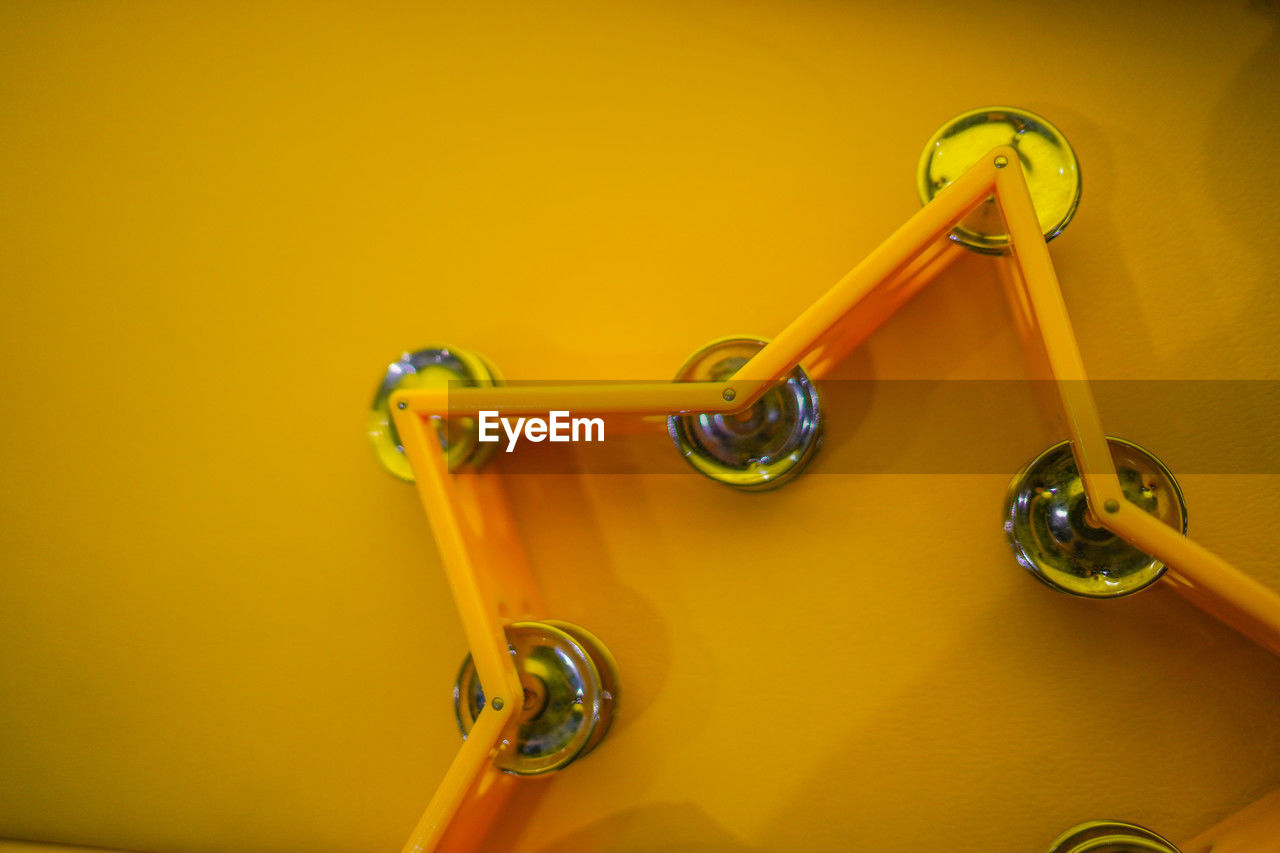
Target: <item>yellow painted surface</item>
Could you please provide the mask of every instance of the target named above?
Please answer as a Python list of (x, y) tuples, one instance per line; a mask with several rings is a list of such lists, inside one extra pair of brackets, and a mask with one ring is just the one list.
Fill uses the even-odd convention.
[[(950, 115), (991, 102), (1021, 105), (1048, 116), (1076, 146), (1086, 187), (1077, 218), (1051, 248), (1088, 368), (1096, 378), (1280, 379), (1276, 150), (1280, 149), (1280, 16), (1266, 4), (1125, 11), (1043, 4), (956, 12), (947, 4), (720, 3), (331, 7), (8, 4), (0, 13), (0, 415), (0, 837), (146, 849), (397, 850), (458, 746), (448, 694), (465, 646), (416, 495), (377, 467), (362, 434), (365, 406), (385, 364), (405, 348), (446, 340), (484, 352), (510, 379), (666, 379), (703, 343), (725, 334), (774, 334), (916, 208), (913, 173), (922, 143)], [(1163, 589), (1110, 603), (1069, 600), (1037, 585), (1012, 564), (997, 518), (1008, 476), (823, 474), (860, 435), (834, 418), (810, 473), (775, 495), (738, 495), (694, 476), (515, 477), (509, 490), (550, 609), (602, 636), (619, 659), (625, 692), (616, 727), (599, 751), (523, 801), (520, 850), (682, 847), (1034, 851), (1080, 819), (1115, 816), (1185, 839), (1280, 784), (1280, 662)], [(1019, 378), (1026, 370), (990, 258), (964, 258), (837, 371), (860, 378)], [(1276, 476), (1182, 475), (1195, 538), (1279, 589)], [(1053, 438), (1030, 410), (1016, 455), (1029, 459)], [(927, 445), (946, 425), (923, 423), (891, 452)], [(1151, 447), (1176, 471), (1188, 462), (1172, 447)]]

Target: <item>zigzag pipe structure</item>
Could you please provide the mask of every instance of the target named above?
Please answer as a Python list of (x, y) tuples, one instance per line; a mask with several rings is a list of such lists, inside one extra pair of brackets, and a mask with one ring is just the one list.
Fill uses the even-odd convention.
[(470, 849), (478, 845), (519, 778), (497, 770), (493, 757), (505, 746), (523, 688), (503, 630), (511, 621), (546, 615), (497, 477), (468, 470), (451, 471), (440, 449), (439, 420), (491, 411), (514, 416), (569, 409), (575, 413), (653, 416), (743, 412), (800, 363), (817, 379), (825, 374), (964, 250), (947, 237), (965, 216), (993, 196), (1008, 230), (1010, 263), (1015, 274), (1015, 313), (1026, 337), (1037, 342), (1057, 389), (1057, 401), (1096, 522), (1168, 566), (1168, 580), (1189, 600), (1274, 653), (1280, 654), (1280, 596), (1125, 498), (1095, 404), (1060, 288), (1016, 150), (998, 146), (942, 191), (725, 381), (403, 390), (391, 395), (392, 412), (443, 562), (479, 678), (489, 698), (404, 849)]

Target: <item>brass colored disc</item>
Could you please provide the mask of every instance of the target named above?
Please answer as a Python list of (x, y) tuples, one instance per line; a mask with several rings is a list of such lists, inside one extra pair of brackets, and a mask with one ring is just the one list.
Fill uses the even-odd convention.
[[(594, 748), (610, 724), (616, 691), (616, 671), (611, 669), (606, 679), (593, 661), (598, 654), (612, 666), (612, 658), (595, 637), (576, 626), (545, 622), (519, 622), (506, 625), (506, 633), (524, 691), (518, 711), (494, 762), (503, 771), (519, 775), (537, 775), (561, 769)], [(487, 702), (471, 657), (466, 657), (454, 690), (455, 712), (464, 736), (470, 731)], [(576, 637), (582, 637), (597, 647), (591, 650)]]
[[(404, 389), (447, 388), (452, 381), (468, 386), (502, 385), (502, 379), (483, 357), (458, 348), (438, 347), (407, 353), (390, 365), (374, 396), (367, 419), (367, 432), (377, 458), (388, 471), (402, 480), (413, 481), (414, 476), (389, 407), (391, 394)], [(478, 466), (497, 448), (497, 443), (479, 443), (478, 426), (474, 418), (436, 418), (442, 449), (447, 455), (451, 471), (467, 463)]]
[[(954, 118), (936, 132), (923, 149), (918, 170), (918, 190), (922, 203), (928, 203), (941, 191), (995, 147), (1005, 145), (1014, 147), (1025, 177), (1045, 240), (1054, 239), (1070, 221), (1079, 203), (1082, 187), (1078, 161), (1066, 138), (1045, 119), (1028, 111), (1002, 107), (992, 107), (970, 111)], [(1007, 250), (1009, 238), (994, 200), (989, 199), (968, 215), (951, 233), (952, 239), (974, 250), (989, 254), (1000, 254)]]
[[(680, 452), (696, 470), (713, 479), (744, 490), (764, 490), (778, 487), (795, 476), (808, 464), (820, 445), (822, 423), (818, 391), (799, 365), (744, 412), (671, 416), (668, 420), (669, 433)], [(767, 343), (761, 339), (740, 337), (717, 340), (700, 350), (679, 370), (676, 381), (723, 381), (729, 379)]]
[(1066, 831), (1054, 841), (1048, 853), (1180, 853), (1179, 849), (1165, 838), (1143, 827), (1134, 824), (1117, 821), (1099, 820), (1080, 824)]
[(544, 620), (546, 624), (564, 631), (574, 638), (589, 654), (600, 678), (600, 704), (599, 719), (594, 728), (591, 737), (581, 753), (584, 756), (592, 751), (606, 735), (612, 724), (617, 705), (619, 693), (617, 664), (612, 654), (599, 638), (581, 626), (558, 620)]
[[(1005, 511), (1005, 529), (1019, 563), (1041, 581), (1060, 591), (1087, 597), (1104, 598), (1131, 594), (1155, 582), (1165, 571), (1164, 565), (1097, 523), (1090, 509), (1069, 441), (1051, 447), (1018, 472), (1010, 486)], [(1186, 533), (1187, 517), (1183, 495), (1173, 475), (1153, 456), (1135, 444), (1114, 438), (1107, 438), (1125, 498), (1182, 533)]]

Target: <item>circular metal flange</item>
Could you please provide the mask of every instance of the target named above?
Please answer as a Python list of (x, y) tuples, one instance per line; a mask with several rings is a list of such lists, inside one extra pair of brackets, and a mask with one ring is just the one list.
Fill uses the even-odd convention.
[(588, 652), (600, 678), (600, 705), (599, 718), (579, 757), (589, 754), (605, 736), (612, 724), (619, 696), (618, 673), (616, 661), (608, 649), (598, 637), (580, 626), (559, 620), (545, 620), (544, 624), (560, 629), (571, 636)]
[[(1010, 486), (1005, 509), (1005, 529), (1018, 562), (1040, 580), (1057, 590), (1085, 597), (1108, 598), (1131, 594), (1155, 582), (1165, 571), (1164, 565), (1097, 523), (1089, 507), (1069, 440), (1048, 448), (1016, 475)], [(1152, 455), (1135, 444), (1115, 438), (1107, 438), (1125, 498), (1184, 534), (1187, 528), (1187, 513), (1183, 495), (1172, 473)]]
[[(997, 146), (1010, 145), (1017, 153), (1045, 239), (1050, 240), (1059, 234), (1071, 220), (1079, 203), (1082, 187), (1078, 161), (1066, 138), (1045, 119), (1028, 111), (1004, 107), (990, 107), (966, 112), (948, 122), (934, 134), (923, 150), (918, 169), (918, 190), (922, 203), (928, 203), (945, 187)], [(951, 239), (981, 253), (1000, 254), (1007, 250), (1009, 238), (994, 199), (988, 199), (962, 220), (951, 232)]]
[[(750, 407), (738, 413), (709, 413), (668, 417), (668, 431), (677, 448), (696, 470), (713, 479), (744, 490), (763, 490), (779, 487), (801, 471), (820, 446), (822, 421), (817, 389), (799, 365)], [(695, 354), (679, 371), (676, 381), (723, 381), (729, 379), (767, 343), (758, 338), (735, 337), (716, 340)]]
[[(414, 476), (389, 407), (389, 398), (397, 391), (409, 389), (448, 388), (450, 381), (473, 387), (502, 384), (501, 377), (483, 357), (459, 348), (433, 347), (407, 353), (390, 365), (374, 396), (367, 418), (367, 433), (379, 462), (393, 475), (405, 481), (414, 481)], [(442, 450), (446, 453), (451, 471), (467, 463), (479, 466), (497, 449), (497, 443), (479, 443), (478, 426), (473, 417), (443, 419), (436, 418)]]
[[(494, 762), (502, 771), (519, 775), (537, 775), (559, 770), (593, 750), (611, 725), (617, 694), (617, 672), (611, 654), (595, 636), (577, 626), (561, 622), (517, 622), (506, 625), (505, 631), (523, 689), (521, 704)], [(470, 654), (461, 668), (454, 691), (455, 713), (465, 738), (487, 701)]]
[(1165, 838), (1141, 826), (1118, 821), (1098, 820), (1080, 824), (1067, 830), (1052, 843), (1048, 853), (1180, 853), (1179, 849)]

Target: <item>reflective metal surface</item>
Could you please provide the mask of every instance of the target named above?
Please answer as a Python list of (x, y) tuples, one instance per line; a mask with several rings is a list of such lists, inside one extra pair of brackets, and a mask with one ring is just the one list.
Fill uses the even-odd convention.
[[(1017, 152), (1046, 241), (1057, 236), (1071, 220), (1080, 200), (1081, 180), (1077, 159), (1065, 137), (1045, 119), (1028, 111), (1002, 107), (992, 107), (970, 111), (954, 118), (936, 132), (923, 149), (918, 169), (918, 190), (922, 203), (926, 203), (993, 148), (1002, 145), (1012, 146)], [(972, 249), (989, 254), (1000, 254), (1007, 248), (1008, 238), (993, 200), (988, 200), (965, 218), (952, 232), (952, 239)]]
[[(404, 389), (447, 388), (451, 380), (469, 386), (501, 384), (501, 377), (483, 357), (459, 348), (440, 347), (421, 349), (404, 355), (390, 365), (374, 396), (367, 418), (367, 432), (377, 458), (389, 472), (403, 480), (412, 481), (414, 477), (389, 409), (389, 398), (394, 392)], [(473, 418), (451, 418), (442, 423), (437, 417), (437, 427), (441, 433), (441, 447), (447, 454), (450, 468), (454, 469), (468, 462), (479, 466), (498, 447), (500, 443), (479, 443), (478, 428)]]
[[(778, 487), (803, 470), (820, 445), (822, 424), (818, 392), (802, 368), (798, 367), (747, 410), (734, 414), (706, 414), (669, 417), (668, 430), (678, 449), (695, 469), (711, 478), (744, 490), (763, 490)], [(716, 340), (695, 354), (679, 371), (676, 381), (721, 381), (732, 377), (752, 356), (766, 345), (764, 340), (743, 337)]]
[[(557, 622), (519, 622), (506, 625), (506, 632), (524, 690), (521, 709), (495, 760), (501, 770), (520, 775), (535, 775), (558, 770), (594, 749), (611, 725), (618, 691), (616, 665), (608, 650), (593, 634), (573, 624)], [(455, 713), (464, 736), (469, 732), (487, 702), (470, 655), (463, 663), (454, 691)]]
[(617, 664), (607, 647), (593, 634), (580, 626), (558, 620), (545, 620), (544, 624), (560, 629), (571, 636), (588, 652), (600, 678), (600, 699), (599, 716), (591, 735), (580, 755), (584, 756), (593, 750), (605, 736), (611, 726), (618, 701), (619, 691)]
[[(1126, 595), (1150, 585), (1164, 573), (1165, 566), (1099, 525), (1090, 511), (1069, 441), (1050, 447), (1015, 476), (1009, 491), (1005, 511), (1005, 529), (1018, 562), (1040, 580), (1058, 590), (1081, 596), (1102, 598)], [(1114, 438), (1107, 438), (1126, 499), (1185, 534), (1188, 516), (1182, 493), (1172, 474), (1154, 457), (1135, 444)]]
[(1066, 831), (1053, 842), (1047, 853), (1153, 853), (1180, 853), (1179, 849), (1165, 838), (1141, 826), (1117, 821), (1091, 821), (1077, 825)]

